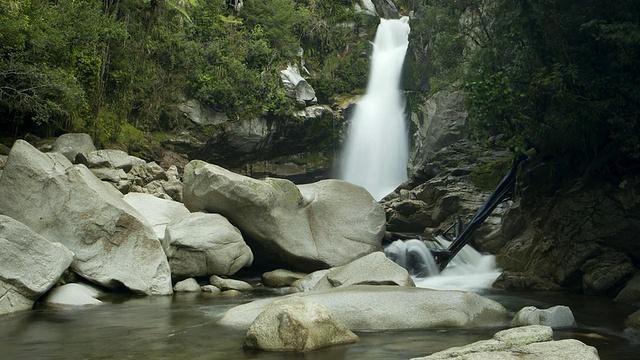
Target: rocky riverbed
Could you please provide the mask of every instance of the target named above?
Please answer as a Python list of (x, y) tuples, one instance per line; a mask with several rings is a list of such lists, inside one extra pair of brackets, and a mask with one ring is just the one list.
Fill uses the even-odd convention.
[[(50, 152), (42, 152), (25, 141), (17, 141), (2, 162), (0, 181), (0, 236), (2, 249), (0, 309), (6, 319), (20, 319), (10, 314), (36, 308), (76, 308), (65, 314), (90, 311), (85, 306), (114, 307), (123, 294), (160, 296), (186, 292), (203, 299), (227, 299), (236, 304), (265, 296), (264, 283), (283, 290), (267, 290), (268, 299), (228, 309), (226, 316), (216, 311), (217, 326), (247, 329), (267, 307), (277, 314), (296, 314), (304, 310), (314, 314), (330, 313), (336, 325), (326, 326), (361, 331), (396, 331), (400, 330), (502, 328), (515, 316), (499, 302), (473, 293), (438, 291), (417, 288), (406, 270), (389, 260), (381, 253), (385, 229), (427, 235), (452, 220), (456, 213), (468, 216), (489, 191), (481, 186), (479, 167), (508, 162), (501, 152), (478, 152), (474, 161), (465, 164), (462, 154), (454, 167), (451, 155), (473, 146), (465, 142), (445, 148), (450, 153), (405, 184), (379, 204), (362, 188), (334, 179), (298, 186), (284, 179), (255, 180), (202, 161), (191, 161), (181, 174), (177, 167), (164, 168), (117, 150), (97, 150), (85, 134), (69, 134), (58, 139)], [(489, 247), (505, 241), (503, 214), (513, 208), (506, 203), (479, 233), (475, 245)], [(568, 315), (535, 315), (539, 309), (530, 309), (518, 316), (520, 327), (535, 324), (555, 326)], [(264, 344), (257, 338), (272, 335), (290, 315), (275, 315), (276, 322), (259, 327), (264, 334), (252, 332), (250, 344)], [(298, 342), (277, 345), (276, 350), (300, 350), (299, 335), (318, 328), (313, 323), (291, 330)], [(283, 269), (264, 275), (259, 283), (233, 280), (247, 266), (254, 275), (260, 270)], [(275, 297), (297, 292), (288, 297), (307, 299), (293, 308), (272, 308)], [(336, 343), (333, 330), (308, 337), (316, 349)], [(539, 341), (548, 341), (547, 329), (544, 336), (533, 335)], [(575, 321), (558, 327), (576, 328)], [(633, 315), (625, 325), (635, 327)], [(597, 351), (583, 350), (595, 357)]]

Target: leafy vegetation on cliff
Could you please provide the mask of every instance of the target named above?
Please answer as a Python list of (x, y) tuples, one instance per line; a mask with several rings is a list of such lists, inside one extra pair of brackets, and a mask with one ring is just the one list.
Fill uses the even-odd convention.
[(299, 49), (304, 49), (304, 60), (320, 96), (325, 99), (335, 92), (349, 92), (364, 86), (366, 63), (358, 55), (363, 42), (353, 28), (370, 26), (377, 19), (354, 12), (352, 0), (331, 1), (301, 0), (250, 0), (238, 13), (222, 0), (55, 0), (0, 0), (0, 135), (23, 136), (27, 133), (47, 136), (67, 131), (87, 131), (100, 143), (118, 141), (140, 130), (166, 130), (174, 127), (179, 116), (175, 105), (189, 98), (194, 98), (236, 119), (247, 119), (258, 116), (269, 116), (277, 120), (292, 111), (293, 105), (284, 95), (278, 73), (288, 62), (301, 61)]
[(412, 37), (425, 50), (426, 70), (431, 74), (431, 85), (434, 90), (451, 83), (467, 90), (468, 108), (479, 132), (493, 134), (505, 134), (506, 144), (517, 152), (533, 147), (542, 154), (562, 158), (563, 163), (581, 172), (609, 174), (637, 171), (640, 151), (640, 64), (637, 60), (640, 55), (640, 3), (634, 0), (577, 2), (568, 0), (491, 1), (487, 0), (426, 0), (418, 13), (419, 21), (413, 25)]

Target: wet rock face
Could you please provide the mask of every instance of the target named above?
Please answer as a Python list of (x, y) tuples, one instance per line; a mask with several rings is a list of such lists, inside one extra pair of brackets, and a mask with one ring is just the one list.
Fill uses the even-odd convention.
[(575, 184), (555, 186), (544, 164), (533, 164), (520, 176), (518, 205), (505, 216), (504, 224), (519, 224), (519, 226), (507, 226), (502, 229), (507, 243), (498, 253), (497, 264), (506, 270), (531, 273), (544, 280), (561, 286), (590, 294), (615, 296), (637, 270), (634, 266), (640, 259), (640, 244), (637, 240), (637, 235), (640, 231), (640, 182), (638, 178), (628, 178), (617, 184), (607, 184), (591, 187)]
[[(444, 230), (454, 223), (454, 218), (459, 217), (463, 224), (467, 224), (489, 195), (493, 188), (506, 173), (510, 165), (508, 154), (502, 149), (485, 149), (470, 141), (462, 140), (440, 150), (434, 155), (398, 190), (383, 199), (381, 203), (385, 209), (387, 218), (387, 231), (395, 232), (421, 234), (429, 236), (437, 229)], [(510, 206), (510, 202), (505, 202), (496, 208), (474, 235), (474, 242), (482, 252), (492, 248), (499, 249), (502, 243), (502, 236), (497, 230), (501, 222), (501, 217)], [(494, 164), (503, 164), (506, 166), (494, 166)]]
[(453, 144), (462, 139), (469, 139), (469, 126), (468, 115), (463, 103), (464, 95), (462, 91), (450, 92), (442, 91), (435, 94), (419, 107), (419, 111), (410, 117), (417, 129), (413, 135), (411, 152), (408, 166), (410, 173), (415, 173), (428, 162), (430, 157), (443, 148)]

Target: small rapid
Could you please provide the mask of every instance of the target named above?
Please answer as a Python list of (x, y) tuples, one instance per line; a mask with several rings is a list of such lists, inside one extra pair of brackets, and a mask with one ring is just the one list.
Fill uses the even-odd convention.
[(441, 290), (461, 290), (476, 291), (490, 288), (501, 272), (496, 266), (494, 255), (484, 255), (467, 245), (456, 255), (442, 272), (439, 271), (430, 249), (447, 249), (451, 242), (438, 236), (431, 241), (424, 241), (416, 239), (406, 240), (396, 240), (385, 248), (385, 254), (392, 260), (409, 271), (417, 287)]

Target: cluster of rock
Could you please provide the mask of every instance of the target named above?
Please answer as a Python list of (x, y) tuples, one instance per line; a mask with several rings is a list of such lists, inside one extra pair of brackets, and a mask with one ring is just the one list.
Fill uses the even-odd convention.
[[(339, 267), (317, 271), (301, 278), (302, 274), (296, 274), (281, 270), (262, 276), (271, 278), (271, 282), (286, 286), (295, 294), (283, 297), (258, 300), (230, 309), (219, 322), (224, 325), (247, 330), (244, 347), (273, 351), (307, 351), (323, 347), (349, 343), (358, 339), (351, 331), (388, 331), (412, 329), (427, 329), (485, 327), (496, 327), (503, 326), (507, 317), (506, 311), (502, 305), (473, 293), (456, 291), (439, 291), (416, 288), (407, 271), (388, 259), (379, 251)], [(478, 353), (480, 358), (493, 358), (521, 352), (526, 359), (562, 358), (569, 352), (575, 352), (575, 358), (598, 359), (597, 352), (594, 348), (575, 340), (552, 341), (552, 328), (564, 328), (577, 326), (571, 310), (565, 306), (557, 306), (547, 309), (525, 307), (514, 316), (509, 325), (516, 328), (499, 332), (493, 339), (431, 355), (425, 359), (454, 358), (465, 358), (471, 354)], [(567, 351), (563, 350), (558, 358), (553, 350), (567, 346)]]
[(480, 341), (464, 346), (451, 348), (425, 357), (416, 358), (412, 360), (467, 359), (561, 359), (590, 360), (600, 359), (596, 348), (587, 345), (577, 340), (569, 339), (553, 341), (553, 330), (549, 326), (531, 325), (497, 332), (492, 339)]
[(86, 141), (87, 135), (70, 135), (61, 138), (48, 153), (41, 152), (25, 141), (17, 141), (3, 162), (0, 184), (0, 213), (3, 217), (0, 232), (1, 256), (8, 261), (0, 262), (0, 313), (29, 309), (37, 299), (57, 283), (63, 284), (61, 277), (68, 269), (80, 278), (109, 291), (128, 291), (139, 294), (154, 295), (171, 294), (173, 281), (215, 275), (232, 275), (258, 258), (264, 263), (309, 271), (327, 267), (344, 265), (355, 259), (380, 249), (385, 223), (383, 210), (366, 191), (354, 185), (335, 180), (329, 180), (299, 187), (288, 181), (274, 179), (261, 181), (234, 174), (216, 166), (197, 161), (187, 165), (184, 187), (175, 168), (165, 170), (119, 151), (98, 150)]
[[(486, 149), (471, 141), (462, 139), (439, 150), (406, 182), (393, 193), (382, 199), (381, 203), (385, 209), (387, 218), (387, 231), (420, 235), (429, 237), (437, 230), (446, 230), (458, 219), (463, 224), (467, 224), (483, 204), (499, 181), (508, 171), (510, 164), (508, 152), (501, 149)], [(502, 239), (498, 230), (502, 221), (502, 216), (510, 206), (510, 202), (504, 202), (497, 207), (474, 234), (474, 243), (480, 250), (493, 253), (500, 248)]]
[(640, 305), (640, 273), (636, 264), (640, 256), (637, 238), (640, 228), (640, 181), (636, 176), (623, 179), (617, 184), (600, 184), (596, 187), (591, 187), (579, 182), (565, 183), (551, 165), (539, 159), (532, 159), (529, 165), (521, 172), (517, 186), (517, 196), (512, 207), (505, 215), (500, 231), (501, 245), (496, 251), (498, 264), (506, 270), (496, 285), (505, 288), (534, 288), (543, 289), (564, 288), (589, 294), (616, 297), (616, 301)]

